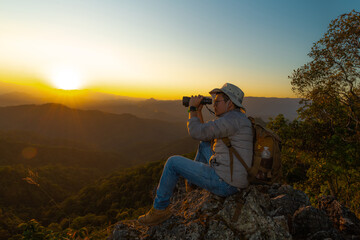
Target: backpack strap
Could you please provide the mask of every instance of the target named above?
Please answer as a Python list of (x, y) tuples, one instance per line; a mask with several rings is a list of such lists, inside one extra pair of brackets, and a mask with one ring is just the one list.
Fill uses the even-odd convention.
[(222, 140), (228, 148), (229, 149), (230, 161), (230, 168), (231, 180), (232, 182), (233, 170), (233, 155), (237, 156), (236, 157), (242, 164), (248, 173), (250, 169), (243, 159), (231, 144), (230, 139), (227, 137), (223, 137)]

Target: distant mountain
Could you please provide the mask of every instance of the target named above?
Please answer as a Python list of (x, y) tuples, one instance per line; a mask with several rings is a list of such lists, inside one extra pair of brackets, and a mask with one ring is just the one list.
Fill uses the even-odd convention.
[[(172, 122), (185, 122), (188, 116), (187, 109), (183, 106), (181, 100), (169, 100), (143, 99), (124, 97), (111, 94), (100, 93), (89, 90), (75, 90), (71, 91), (59, 90), (53, 90), (48, 93), (40, 94), (41, 97), (34, 97), (33, 95), (23, 92), (12, 92), (0, 95), (0, 106), (12, 106), (28, 104), (33, 104), (58, 103), (68, 106), (72, 108), (88, 110), (98, 110), (111, 113), (120, 114), (127, 113), (136, 116), (140, 118), (155, 119)], [(254, 97), (244, 97), (244, 103), (248, 116), (258, 117), (267, 122), (269, 118), (273, 118), (282, 113), (287, 119), (292, 120), (297, 117), (297, 110), (300, 106), (299, 102), (300, 98), (276, 98)], [(210, 120), (214, 118), (205, 107), (203, 112), (205, 120)], [(213, 106), (208, 106), (211, 110)]]
[[(187, 109), (183, 106), (181, 100), (162, 100), (148, 99), (148, 100), (132, 102), (133, 101), (114, 100), (86, 103), (80, 107), (88, 109), (97, 109), (108, 112), (117, 113), (129, 113), (143, 118), (160, 119), (168, 121), (177, 122), (181, 121), (182, 122), (186, 121), (188, 117)], [(244, 97), (244, 106), (247, 111), (247, 115), (250, 116), (261, 118), (265, 121), (268, 121), (270, 117), (274, 119), (277, 115), (282, 114), (289, 120), (294, 120), (297, 116), (297, 110), (300, 106), (298, 98), (276, 98), (254, 97)], [(208, 112), (205, 106), (203, 109), (204, 120), (210, 120), (214, 118), (214, 116)], [(207, 106), (212, 110), (213, 110), (212, 106)]]
[(14, 140), (5, 139), (0, 134), (0, 166), (7, 166), (21, 164), (25, 166), (33, 168), (47, 166), (51, 165), (56, 166), (71, 167), (91, 169), (95, 169), (99, 172), (103, 173), (108, 173), (112, 171), (116, 168), (124, 167), (128, 167), (134, 164), (128, 162), (120, 153), (113, 153), (97, 151), (87, 149), (87, 150), (75, 148), (64, 147), (43, 145), (20, 142), (12, 141)]
[(20, 84), (17, 84), (9, 82), (4, 82), (4, 81), (0, 76), (0, 94), (4, 94), (14, 92), (24, 92), (28, 93), (36, 89), (35, 87), (31, 87)]
[[(129, 114), (114, 114), (91, 110), (80, 110), (74, 109), (58, 104), (45, 104), (43, 105), (27, 105), (7, 107), (0, 107), (0, 131), (5, 132), (16, 132), (15, 136), (10, 135), (15, 140), (17, 139), (30, 142), (34, 144), (39, 143), (44, 144), (44, 139), (48, 139), (49, 144), (67, 147), (73, 147), (90, 149), (96, 151), (101, 151), (121, 153), (122, 156), (130, 161), (143, 162), (167, 157), (171, 154), (170, 149), (174, 149), (171, 144), (176, 144), (178, 152), (188, 152), (195, 151), (196, 147), (195, 141), (191, 141), (188, 135), (185, 122), (179, 123), (173, 123), (152, 119), (142, 119)], [(34, 137), (25, 137), (21, 132), (27, 132)]]
[[(180, 100), (159, 100), (151, 99), (139, 101), (132, 101), (128, 99), (109, 99), (111, 96), (100, 96), (96, 100), (81, 104), (82, 109), (98, 109), (103, 110), (79, 110), (59, 104), (27, 105), (0, 107), (0, 138), (19, 142), (46, 146), (87, 149), (104, 152), (114, 152), (121, 155), (132, 163), (163, 159), (171, 155), (189, 152), (196, 150), (197, 142), (188, 136), (186, 128), (186, 121), (188, 116), (187, 109), (183, 107)], [(274, 117), (281, 113), (290, 119), (295, 119), (296, 111), (299, 107), (299, 99), (281, 98), (268, 98), (248, 97), (243, 100), (249, 116), (259, 117), (266, 121), (270, 117)], [(40, 101), (39, 99), (23, 93), (13, 93), (0, 96), (0, 101), (6, 98), (14, 103), (22, 101)], [(206, 120), (214, 118), (205, 108), (203, 112)], [(98, 100), (107, 97), (107, 100)]]
[(12, 93), (8, 93), (2, 94), (0, 96), (0, 106), (10, 106), (28, 104), (37, 104), (44, 103), (44, 100), (42, 100), (39, 98), (37, 98), (26, 93), (20, 92), (10, 92)]
[(98, 101), (96, 102), (85, 103), (84, 105), (80, 106), (85, 109), (98, 109), (106, 112), (117, 113), (117, 114), (128, 113), (137, 116), (141, 118), (156, 119), (160, 119), (165, 121), (176, 122), (186, 122), (188, 117), (188, 113), (186, 108), (182, 106), (181, 101), (177, 100), (162, 100), (148, 99), (141, 101), (119, 100)]
[(275, 118), (277, 115), (282, 114), (289, 120), (294, 120), (297, 116), (297, 110), (301, 107), (300, 103), (299, 103), (301, 99), (297, 98), (276, 98), (254, 97), (244, 97), (244, 106), (246, 107), (247, 115), (261, 118), (265, 121), (269, 121), (269, 118)]

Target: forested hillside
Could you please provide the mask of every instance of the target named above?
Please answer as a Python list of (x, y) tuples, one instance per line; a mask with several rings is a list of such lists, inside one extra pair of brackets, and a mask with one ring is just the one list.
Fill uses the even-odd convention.
[[(163, 121), (139, 118), (129, 114), (114, 114), (97, 111), (87, 111), (74, 109), (58, 104), (45, 104), (43, 105), (27, 105), (8, 107), (0, 107), (0, 139), (10, 140), (14, 142), (60, 147), (81, 149), (92, 152), (110, 152), (121, 156), (121, 161), (128, 161), (130, 165), (134, 163), (142, 163), (148, 161), (154, 161), (160, 158), (165, 158), (170, 154), (179, 154), (194, 151), (197, 143), (188, 136), (186, 126), (186, 121), (179, 123), (171, 123)], [(51, 161), (51, 155), (47, 161)]]
[[(19, 223), (26, 222), (25, 226), (33, 226), (32, 231), (38, 232), (46, 240), (45, 236), (65, 236), (70, 232), (74, 233), (83, 231), (85, 226), (87, 232), (97, 239), (104, 239), (108, 233), (106, 230), (110, 223), (114, 223), (120, 219), (127, 219), (134, 218), (143, 213), (152, 204), (152, 196), (162, 172), (164, 161), (159, 161), (130, 169), (116, 171), (109, 175), (96, 181), (92, 180), (87, 182), (88, 186), (78, 191), (83, 181), (94, 178), (93, 172), (72, 168), (41, 168), (31, 172), (21, 166), (7, 167), (0, 168), (0, 180), (1, 184), (0, 193), (0, 211), (3, 217), (0, 221), (0, 239), (20, 239), (24, 230), (18, 227)], [(40, 224), (48, 227), (40, 229)], [(23, 179), (24, 175), (29, 177)]]
[[(9, 107), (0, 107), (0, 130), (7, 131), (15, 130), (22, 131), (31, 132), (50, 139), (63, 139), (71, 141), (74, 143), (86, 144), (90, 148), (100, 150), (123, 152), (123, 150), (139, 143), (139, 138), (143, 142), (151, 142), (154, 144), (161, 144), (175, 140), (187, 136), (186, 126), (185, 122), (175, 124), (157, 120), (142, 119), (129, 114), (113, 114), (96, 111), (88, 111), (72, 109), (63, 105), (55, 104), (46, 104), (42, 105), (28, 105)], [(160, 138), (153, 138), (156, 134)]]
[(47, 145), (43, 144), (32, 144), (10, 140), (5, 140), (0, 138), (0, 166), (23, 164), (26, 167), (41, 167), (51, 165), (55, 166), (72, 167), (95, 169), (102, 173), (106, 173), (115, 169), (123, 167), (128, 167), (135, 164), (123, 157), (120, 153), (112, 152), (107, 152), (85, 149), (65, 147)]
[[(196, 141), (190, 139), (187, 135), (185, 122), (181, 124), (168, 123), (163, 121), (142, 119), (128, 114), (121, 115), (105, 113), (98, 111), (83, 111), (56, 104), (46, 104), (44, 105), (29, 105), (0, 108), (0, 212), (2, 217), (0, 221), (0, 239), (7, 239), (21, 232), (18, 224), (35, 219), (46, 226), (56, 227), (57, 232), (67, 232), (62, 230), (70, 227), (75, 230), (80, 226), (92, 226), (96, 230), (114, 220), (119, 213), (126, 212), (122, 216), (129, 216), (147, 200), (151, 198), (149, 194), (144, 198), (142, 194), (142, 188), (135, 191), (129, 186), (134, 186), (139, 182), (138, 188), (152, 183), (149, 178), (136, 180), (138, 176), (131, 171), (123, 172), (128, 168), (137, 164), (160, 160), (164, 161), (171, 153), (179, 153), (195, 151)], [(98, 188), (95, 181), (111, 173), (115, 176), (121, 176), (117, 182), (111, 182), (112, 186), (129, 184), (125, 189), (121, 188), (115, 197), (110, 198), (112, 203), (117, 202), (119, 204), (110, 206), (105, 204), (109, 200), (101, 200), (108, 195), (109, 188), (103, 189), (104, 180)], [(134, 202), (130, 194), (137, 194), (139, 200)], [(84, 219), (88, 220), (90, 213), (91, 223), (78, 223)], [(85, 205), (95, 203), (100, 204), (101, 208)], [(81, 193), (93, 200), (83, 199)], [(74, 204), (71, 199), (77, 199), (78, 204)], [(127, 178), (135, 179), (128, 183)], [(121, 209), (125, 207), (130, 210)]]

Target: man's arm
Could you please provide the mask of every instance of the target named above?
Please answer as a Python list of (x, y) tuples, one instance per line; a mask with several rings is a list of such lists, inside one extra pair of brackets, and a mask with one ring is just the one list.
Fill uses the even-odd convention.
[(201, 123), (204, 123), (202, 112), (202, 105), (203, 107), (202, 103), (197, 109), (197, 111), (190, 111), (189, 114), (189, 119), (193, 118), (194, 117), (198, 117)]
[(227, 137), (225, 136), (230, 136), (236, 132), (238, 124), (234, 124), (232, 120), (225, 116), (209, 121), (205, 123), (201, 123), (199, 118), (194, 117), (188, 120), (187, 127), (188, 127), (188, 131), (190, 135), (193, 139), (204, 141), (209, 141), (213, 139)]
[(209, 141), (216, 138), (220, 138), (225, 137), (230, 135), (236, 131), (236, 127), (228, 118), (224, 117), (219, 118), (215, 120), (203, 123), (201, 111), (202, 107), (200, 103), (202, 99), (202, 96), (196, 96), (190, 98), (189, 106), (196, 107), (200, 108), (195, 111), (190, 111), (189, 116), (188, 124), (187, 125), (190, 136), (194, 139), (205, 141)]

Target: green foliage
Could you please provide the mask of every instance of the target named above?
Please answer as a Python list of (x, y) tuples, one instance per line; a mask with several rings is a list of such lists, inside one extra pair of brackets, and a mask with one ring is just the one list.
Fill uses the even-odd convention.
[(20, 228), (21, 228), (23, 232), (22, 234), (23, 238), (21, 239), (26, 240), (39, 240), (48, 239), (47, 237), (51, 232), (45, 228), (39, 223), (34, 219), (33, 219), (29, 221), (30, 222), (20, 224), (19, 227)]
[(53, 231), (49, 228), (44, 227), (38, 222), (34, 219), (30, 220), (29, 222), (23, 223), (18, 226), (21, 230), (23, 234), (14, 236), (10, 240), (20, 239), (23, 240), (75, 240), (98, 239), (102, 238), (93, 237), (89, 238), (89, 233), (87, 228), (82, 228), (78, 230), (68, 229), (63, 230), (65, 231)]
[[(317, 127), (319, 132), (324, 138), (319, 138), (321, 146), (326, 141), (333, 146), (342, 141), (350, 144), (359, 142), (360, 136), (360, 59), (359, 44), (360, 30), (359, 26), (360, 16), (359, 12), (353, 11), (347, 14), (344, 14), (330, 23), (328, 31), (321, 40), (315, 43), (309, 55), (313, 60), (302, 67), (294, 71), (290, 79), (292, 80), (293, 90), (306, 100), (304, 100), (305, 106), (299, 112), (302, 119)], [(333, 135), (340, 135), (336, 138), (332, 138)], [(333, 141), (329, 141), (331, 137)]]
[(107, 216), (98, 216), (94, 214), (86, 214), (88, 215), (76, 217), (72, 222), (71, 224), (71, 228), (76, 229), (81, 229), (87, 226), (96, 226), (100, 227), (105, 224), (106, 224)]
[(303, 107), (298, 110), (300, 119), (289, 122), (280, 115), (269, 123), (269, 127), (278, 133), (283, 140), (282, 156), (284, 165), (284, 174), (286, 181), (306, 192), (315, 205), (318, 197), (322, 195), (332, 195), (360, 216), (360, 121), (360, 56), (359, 45), (360, 30), (359, 26), (360, 18), (360, 12), (353, 11), (332, 21), (327, 32), (322, 39), (315, 43), (309, 55), (313, 60), (302, 67), (294, 71), (290, 79), (292, 80), (293, 90), (303, 97)]
[[(106, 216), (106, 220), (112, 222), (117, 221), (119, 216), (126, 218), (133, 217), (137, 214), (136, 210), (150, 205), (152, 202), (152, 195), (161, 175), (164, 163), (163, 160), (159, 162), (153, 162), (146, 165), (113, 173), (109, 177), (101, 179), (94, 184), (81, 190), (78, 195), (69, 198), (63, 202), (62, 206), (65, 212), (73, 214), (75, 216), (86, 216), (90, 217), (89, 213), (99, 216)], [(76, 228), (83, 225), (79, 223), (85, 220), (82, 218), (76, 220), (77, 223)]]
[[(109, 233), (109, 225), (123, 219), (135, 218), (146, 211), (152, 203), (153, 192), (158, 182), (163, 169), (164, 161), (149, 163), (145, 165), (115, 172), (108, 176), (99, 180), (92, 185), (84, 188), (76, 195), (70, 197), (57, 207), (53, 206), (44, 214), (37, 216), (50, 224), (46, 227), (42, 226), (39, 222), (34, 219), (30, 220), (19, 225), (19, 229), (12, 229), (12, 232), (0, 232), (4, 237), (0, 239), (8, 239), (12, 234), (13, 240), (18, 239), (104, 239)], [(22, 220), (17, 218), (18, 220), (15, 225), (19, 224)], [(23, 168), (21, 168), (24, 174), (27, 171)], [(10, 223), (8, 221), (6, 228), (9, 228)], [(6, 170), (13, 170), (9, 166)], [(26, 184), (28, 185), (37, 188), (34, 185)], [(41, 192), (35, 194), (44, 195)], [(37, 183), (37, 178), (33, 180)]]
[(359, 196), (360, 190), (360, 166), (354, 163), (352, 152), (357, 150), (352, 145), (341, 142), (341, 146), (335, 146), (330, 143), (332, 141), (340, 141), (335, 134), (326, 142), (323, 135), (317, 135), (322, 130), (306, 121), (294, 120), (292, 123), (286, 120), (280, 115), (269, 123), (268, 127), (274, 130), (282, 138), (282, 151), (283, 173), (286, 182), (304, 191), (315, 205), (319, 196), (324, 195), (334, 195), (339, 200), (353, 211), (359, 216), (359, 212), (360, 200)]
[(8, 209), (0, 209), (0, 239), (2, 240), (6, 240), (15, 235), (19, 233), (20, 233), (17, 227), (22, 221), (19, 217), (14, 214), (14, 212)]
[(289, 184), (293, 185), (297, 183), (302, 183), (306, 181), (306, 174), (309, 167), (310, 161), (309, 155), (305, 152), (301, 151), (300, 149), (305, 143), (304, 138), (306, 135), (302, 128), (303, 127), (303, 123), (297, 120), (290, 122), (281, 114), (274, 119), (270, 119), (270, 121), (266, 126), (274, 131), (275, 131), (282, 140), (282, 152), (283, 176), (285, 176), (285, 181)]
[[(75, 168), (70, 168), (57, 166), (47, 166), (30, 171), (30, 172), (35, 173), (33, 177), (29, 177), (29, 171), (30, 170), (21, 165), (0, 167), (0, 206), (14, 209), (16, 215), (23, 219), (30, 219), (34, 217), (39, 218), (43, 214), (42, 209), (54, 205), (54, 202), (61, 202), (66, 198), (80, 190), (85, 184), (95, 180), (96, 176), (100, 176), (92, 171), (94, 170)], [(35, 182), (28, 181), (30, 179)]]
[[(324, 141), (324, 136), (315, 135), (324, 130), (315, 129), (315, 126), (306, 121), (295, 120), (292, 122), (287, 121), (281, 114), (279, 116), (268, 123), (268, 127), (274, 130), (282, 138), (282, 151), (283, 173), (286, 182), (304, 191), (310, 198), (312, 203), (316, 205), (318, 197), (322, 195), (333, 195), (344, 204), (359, 216), (360, 214), (359, 210), (360, 202), (360, 166), (353, 163), (352, 151), (356, 151), (351, 144), (338, 143), (339, 139), (335, 134), (328, 141)], [(332, 141), (342, 146), (335, 146), (330, 143)]]
[[(293, 90), (303, 98), (304, 106), (298, 111), (301, 121), (296, 120), (292, 123), (286, 122), (279, 118), (276, 119), (269, 125), (284, 138), (290, 138), (291, 140), (286, 139), (283, 150), (284, 154), (285, 172), (288, 181), (294, 181), (296, 185), (312, 197), (312, 201), (316, 204), (316, 198), (323, 194), (331, 194), (351, 209), (359, 216), (360, 203), (359, 199), (360, 183), (360, 98), (360, 46), (359, 42), (360, 32), (359, 24), (360, 20), (360, 12), (353, 11), (348, 14), (344, 14), (330, 23), (327, 33), (314, 45), (309, 55), (313, 60), (294, 71), (289, 78), (292, 80)], [(296, 171), (293, 163), (300, 163), (305, 165), (306, 181), (299, 181), (291, 178), (291, 174)], [(288, 152), (294, 153), (292, 157)]]

